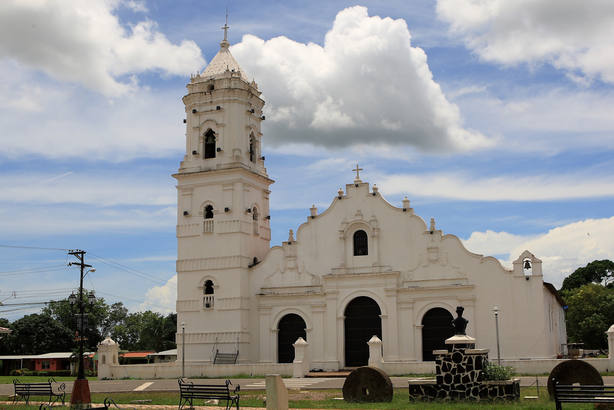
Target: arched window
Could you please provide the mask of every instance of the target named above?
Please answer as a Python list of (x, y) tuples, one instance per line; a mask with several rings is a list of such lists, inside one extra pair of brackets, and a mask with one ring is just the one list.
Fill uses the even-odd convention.
[(250, 134), (249, 145), (249, 153), (250, 161), (252, 162), (256, 162), (257, 153), (256, 152), (256, 142), (253, 133)]
[(258, 234), (259, 232), (259, 216), (258, 211), (256, 207), (253, 207), (252, 211), (253, 223), (253, 232), (254, 234)]
[(204, 210), (204, 218), (207, 219), (211, 219), (214, 217), (213, 210), (213, 206), (211, 205), (207, 205)]
[(203, 290), (204, 294), (203, 305), (205, 309), (209, 309), (213, 308), (214, 304), (214, 285), (212, 281), (211, 280), (207, 280), (204, 284), (204, 288)]
[(216, 157), (216, 136), (212, 129), (208, 129), (204, 136), (204, 158), (207, 159)]
[(353, 236), (353, 240), (354, 256), (359, 256), (368, 255), (368, 236), (364, 230), (357, 230)]
[(211, 280), (207, 280), (205, 283), (204, 290), (204, 294), (207, 295), (213, 295), (214, 293), (214, 285), (212, 281)]

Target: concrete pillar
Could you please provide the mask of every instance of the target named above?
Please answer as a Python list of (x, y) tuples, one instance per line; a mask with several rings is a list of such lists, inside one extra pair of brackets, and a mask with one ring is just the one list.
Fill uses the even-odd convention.
[(614, 325), (612, 325), (606, 332), (608, 339), (608, 349), (609, 369), (610, 371), (614, 370)]
[(369, 347), (369, 355), (368, 364), (369, 366), (378, 368), (383, 370), (382, 347), (382, 342), (375, 334), (367, 343)]
[(298, 378), (303, 378), (310, 368), (307, 351), (308, 343), (300, 336), (293, 345), (295, 352), (295, 357), (293, 363), (293, 377)]
[(119, 364), (118, 360), (119, 352), (119, 345), (109, 337), (107, 337), (98, 344), (98, 379), (109, 379), (113, 378), (112, 366), (118, 366)]
[(280, 375), (276, 374), (272, 375), (266, 375), (266, 410), (288, 410), (288, 395), (287, 390)]

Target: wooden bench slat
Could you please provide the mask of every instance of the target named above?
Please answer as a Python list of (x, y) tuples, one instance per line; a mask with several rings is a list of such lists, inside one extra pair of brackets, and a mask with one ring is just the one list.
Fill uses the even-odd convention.
[(562, 409), (561, 403), (614, 403), (614, 386), (594, 385), (567, 385), (559, 384), (556, 379), (553, 379), (554, 385), (554, 397), (557, 410)]
[(16, 403), (22, 396), (28, 405), (31, 396), (47, 396), (49, 399), (49, 404), (54, 403), (61, 398), (63, 406), (65, 403), (65, 384), (63, 383), (58, 386), (57, 393), (53, 391), (52, 383), (56, 383), (54, 379), (50, 378), (48, 382), (23, 383), (16, 379), (13, 380), (15, 395), (12, 403)]
[(232, 394), (229, 387), (231, 383), (227, 379), (225, 385), (218, 385), (196, 384), (179, 379), (180, 396), (179, 409), (182, 409), (186, 404), (193, 408), (193, 400), (208, 400), (213, 399), (222, 400), (226, 400), (226, 408), (229, 409), (234, 403), (239, 410), (239, 397), (238, 392), (241, 386), (237, 386)]

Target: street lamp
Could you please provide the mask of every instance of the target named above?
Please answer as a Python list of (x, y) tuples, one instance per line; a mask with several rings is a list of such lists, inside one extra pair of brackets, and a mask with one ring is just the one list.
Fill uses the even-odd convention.
[(182, 378), (186, 377), (185, 376), (185, 322), (182, 321), (181, 323), (182, 329)]
[(501, 363), (500, 346), (499, 335), (498, 316), (500, 311), (499, 307), (495, 305), (493, 308), (494, 315), (495, 315), (496, 334), (497, 352), (497, 356), (498, 364), (500, 367)]

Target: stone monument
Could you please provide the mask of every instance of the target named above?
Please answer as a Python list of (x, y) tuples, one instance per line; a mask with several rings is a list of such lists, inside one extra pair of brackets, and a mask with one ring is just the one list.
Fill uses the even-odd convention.
[(457, 316), (451, 323), (455, 330), (455, 335), (445, 341), (449, 349), (434, 350), (436, 369), (436, 378), (431, 380), (409, 380), (409, 394), (410, 400), (430, 401), (435, 399), (444, 400), (472, 400), (476, 401), (501, 399), (508, 400), (518, 400), (520, 392), (518, 379), (503, 381), (484, 381), (484, 370), (488, 363), (488, 349), (475, 349), (476, 340), (466, 334), (468, 320), (462, 317), (464, 309), (461, 305), (456, 308)]

